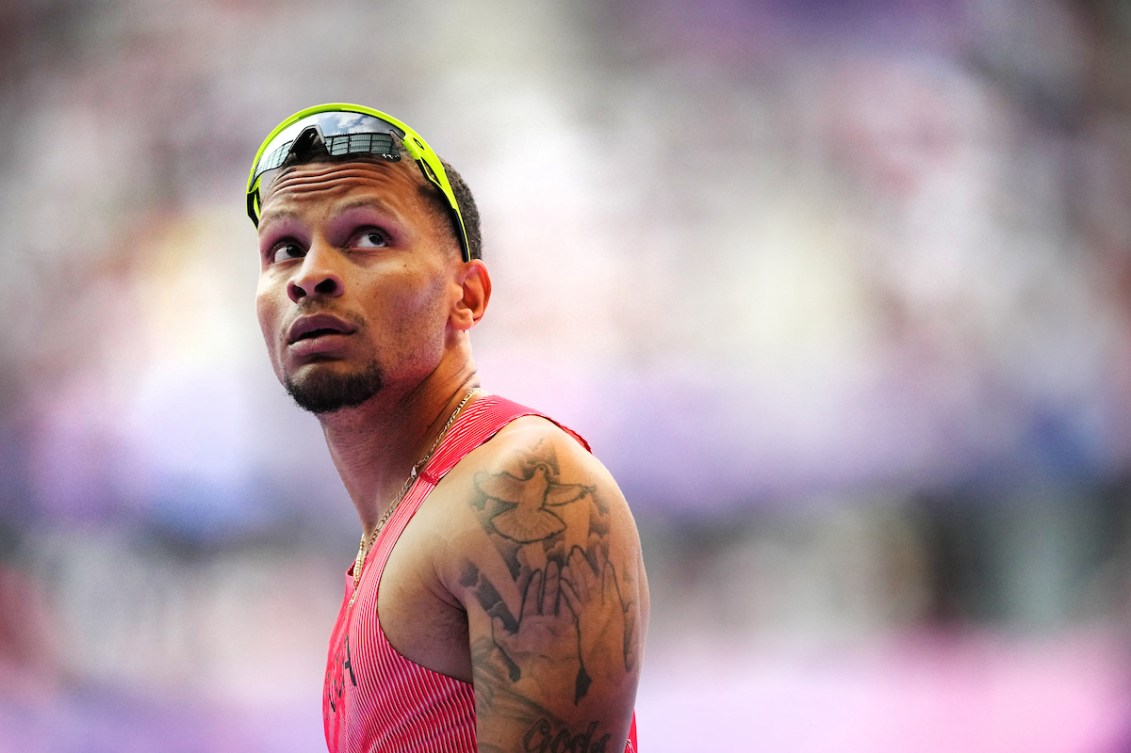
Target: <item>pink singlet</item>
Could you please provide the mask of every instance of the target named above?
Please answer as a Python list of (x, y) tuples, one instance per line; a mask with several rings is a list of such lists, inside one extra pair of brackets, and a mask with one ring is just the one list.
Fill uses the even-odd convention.
[[(353, 591), (352, 568), (347, 572), (345, 594), (330, 641), (323, 699), (325, 734), (330, 753), (476, 753), (475, 695), (472, 685), (428, 669), (403, 657), (388, 642), (378, 621), (377, 597), (381, 574), (399, 536), (432, 489), (466, 455), (518, 417), (541, 413), (496, 396), (482, 396), (468, 406), (449, 430), (388, 522), (367, 557), (373, 561), (363, 569), (355, 605), (348, 605)], [(634, 716), (625, 752), (636, 752), (636, 728)], [(562, 427), (588, 450), (586, 441), (566, 427)]]

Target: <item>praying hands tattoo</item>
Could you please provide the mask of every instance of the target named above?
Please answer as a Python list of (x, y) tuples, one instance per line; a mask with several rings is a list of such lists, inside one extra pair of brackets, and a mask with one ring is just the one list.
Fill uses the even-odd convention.
[[(602, 503), (597, 486), (563, 479), (552, 448), (537, 448), (520, 456), (505, 471), (476, 473), (474, 507), (481, 523), (502, 556), (511, 582), (495, 582), (472, 563), (466, 563), (461, 576), (491, 620), (490, 639), (473, 648), (477, 655), (499, 669), (499, 677), (481, 676), (479, 685), (490, 696), (504, 674), (521, 698), (546, 698), (565, 684), (571, 685), (574, 706), (606, 683), (614, 686), (635, 669), (637, 630), (634, 605), (624, 597), (624, 574), (610, 558), (608, 506)], [(521, 594), (521, 604), (516, 614), (501, 594)]]

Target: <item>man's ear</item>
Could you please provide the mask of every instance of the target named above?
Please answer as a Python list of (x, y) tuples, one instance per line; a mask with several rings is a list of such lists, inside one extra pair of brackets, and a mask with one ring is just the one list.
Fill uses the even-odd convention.
[(485, 263), (477, 258), (461, 264), (457, 280), (462, 292), (461, 297), (455, 301), (451, 315), (451, 321), (457, 330), (466, 331), (475, 326), (485, 313), (491, 294), (491, 280)]

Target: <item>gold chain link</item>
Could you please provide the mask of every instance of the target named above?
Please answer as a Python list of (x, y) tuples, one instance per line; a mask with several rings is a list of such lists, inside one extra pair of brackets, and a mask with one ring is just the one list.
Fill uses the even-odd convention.
[(426, 453), (411, 469), (409, 475), (398, 492), (389, 503), (372, 533), (367, 536), (363, 533), (355, 560), (353, 572), (353, 582), (354, 590), (349, 602), (351, 607), (357, 596), (357, 588), (360, 581), (362, 568), (368, 553), (380, 532), (397, 508), (421, 470), (430, 459), (441, 441), (471, 397), (477, 392), (479, 388), (472, 388), (458, 404)]

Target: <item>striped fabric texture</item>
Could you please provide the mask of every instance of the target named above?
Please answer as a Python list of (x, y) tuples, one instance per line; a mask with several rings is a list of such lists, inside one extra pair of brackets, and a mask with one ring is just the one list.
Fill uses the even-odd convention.
[[(474, 400), (456, 420), (380, 534), (367, 558), (358, 587), (358, 596), (351, 608), (349, 601), (353, 591), (352, 567), (345, 577), (345, 592), (329, 647), (323, 702), (325, 732), (329, 753), (475, 753), (476, 747), (474, 686), (417, 665), (400, 655), (385, 638), (377, 612), (377, 597), (381, 574), (398, 538), (429, 493), (458, 461), (518, 417), (541, 414), (505, 399), (487, 395)], [(635, 751), (635, 719), (626, 751)], [(577, 434), (562, 426), (588, 450), (588, 444)]]

